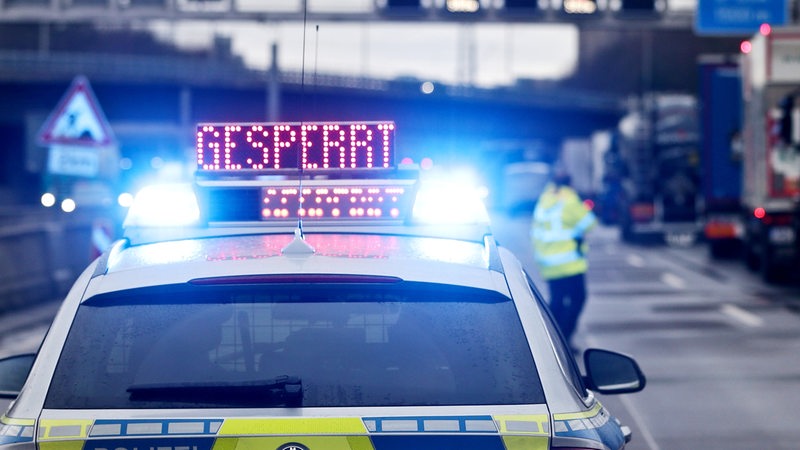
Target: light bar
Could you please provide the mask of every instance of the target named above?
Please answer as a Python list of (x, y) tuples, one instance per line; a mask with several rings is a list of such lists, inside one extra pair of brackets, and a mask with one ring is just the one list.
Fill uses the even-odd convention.
[(328, 122), (306, 123), (210, 123), (197, 125), (196, 142), (197, 170), (202, 171), (262, 171), (307, 170), (314, 171), (352, 169), (394, 169), (394, 137), (395, 125), (392, 121), (381, 122)]

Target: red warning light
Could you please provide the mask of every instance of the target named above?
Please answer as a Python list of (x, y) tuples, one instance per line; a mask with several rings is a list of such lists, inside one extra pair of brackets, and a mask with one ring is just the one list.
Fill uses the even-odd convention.
[(747, 54), (749, 54), (752, 50), (752, 43), (749, 41), (743, 41), (740, 45), (740, 49), (742, 53)]
[(765, 209), (763, 207), (759, 207), (754, 210), (754, 216), (759, 219), (763, 219), (766, 215)]
[(762, 23), (759, 28), (759, 32), (761, 35), (768, 36), (771, 32), (771, 26), (767, 23)]

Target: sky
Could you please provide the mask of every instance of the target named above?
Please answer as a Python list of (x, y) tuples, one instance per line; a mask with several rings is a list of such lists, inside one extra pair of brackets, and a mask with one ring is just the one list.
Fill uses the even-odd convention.
[[(238, 22), (172, 22), (162, 21), (151, 24), (151, 30), (161, 39), (185, 48), (207, 48), (213, 42), (214, 34), (231, 38), (232, 50), (254, 69), (266, 69), (271, 61), (271, 49), (274, 42), (278, 45), (278, 62), (281, 70), (298, 71), (305, 65), (306, 73), (313, 73), (381, 78), (413, 77), (421, 80), (457, 85), (493, 87), (513, 84), (518, 79), (559, 79), (572, 73), (578, 61), (578, 29), (572, 25), (549, 23), (504, 24), (500, 23), (382, 22), (369, 23), (359, 22), (289, 22), (260, 23)], [(374, 9), (373, 0), (308, 0), (309, 11), (326, 12), (364, 12)], [(236, 0), (241, 11), (266, 11), (282, 12), (301, 11), (301, 0)], [(692, 8), (697, 0), (670, 0), (670, 8)], [(487, 3), (501, 0), (480, 0)]]

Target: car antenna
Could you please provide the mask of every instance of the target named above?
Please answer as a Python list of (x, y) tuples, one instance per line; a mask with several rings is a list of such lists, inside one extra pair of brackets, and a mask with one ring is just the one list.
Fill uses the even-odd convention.
[[(315, 249), (305, 241), (304, 236), (301, 211), (302, 210), (303, 190), (304, 164), (302, 156), (305, 144), (302, 135), (304, 131), (304, 121), (301, 117), (301, 128), (300, 147), (297, 154), (297, 167), (299, 168), (298, 183), (297, 222), (297, 227), (294, 231), (294, 239), (280, 251), (284, 254), (297, 254), (302, 255), (315, 253)], [(302, 50), (301, 75), (301, 98), (305, 101), (305, 59), (307, 16), (307, 0), (303, 0), (303, 35)], [(317, 24), (317, 32), (319, 27)]]

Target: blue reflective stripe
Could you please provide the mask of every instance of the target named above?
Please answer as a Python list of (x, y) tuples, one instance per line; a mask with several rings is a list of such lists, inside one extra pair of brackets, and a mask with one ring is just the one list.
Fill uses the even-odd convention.
[(573, 251), (555, 254), (553, 255), (537, 255), (536, 258), (537, 262), (542, 266), (547, 267), (556, 266), (569, 263), (576, 261), (583, 259), (582, 258), (578, 251), (573, 250)]
[(0, 445), (11, 444), (26, 442), (33, 442), (33, 436), (12, 436), (2, 435), (0, 438)]
[(534, 219), (534, 226), (531, 231), (531, 236), (534, 240), (542, 242), (553, 242), (572, 239), (572, 230), (563, 228), (562, 218), (564, 206), (564, 201), (559, 201), (549, 208), (537, 208)]
[(575, 234), (572, 229), (546, 230), (536, 228), (532, 231), (532, 238), (543, 243), (547, 243), (570, 240), (574, 240)]
[(156, 449), (161, 448), (171, 450), (185, 449), (188, 450), (213, 450), (215, 442), (215, 437), (167, 437), (123, 438), (116, 438), (90, 439), (86, 440), (82, 448), (84, 450), (131, 449)]
[(555, 435), (557, 436), (582, 438), (601, 442), (608, 448), (622, 448), (624, 444), (624, 436), (618, 424), (609, 416), (607, 412), (602, 413), (589, 418), (565, 420), (555, 420), (554, 425)]
[(490, 416), (401, 416), (397, 417), (366, 417), (362, 419), (368, 431), (372, 433), (382, 433), (413, 432), (417, 433), (430, 432), (440, 432), (445, 431), (453, 433), (459, 432), (476, 433), (497, 433), (497, 428), (494, 419)]
[(535, 211), (535, 218), (542, 220), (555, 220), (559, 222), (564, 208), (564, 201), (559, 201), (547, 208), (537, 208)]
[(593, 225), (596, 220), (595, 215), (589, 210), (585, 216), (576, 224), (574, 228), (575, 232), (574, 236), (576, 237), (584, 234), (587, 229)]
[(376, 450), (397, 450), (420, 449), (470, 449), (493, 450), (505, 450), (506, 448), (500, 435), (489, 436), (485, 435), (417, 435), (411, 434), (406, 436), (392, 435), (374, 435), (370, 436)]
[(139, 436), (147, 435), (151, 436), (166, 435), (216, 435), (223, 423), (223, 419), (128, 419), (124, 420), (108, 419), (97, 419), (91, 428), (90, 437)]

